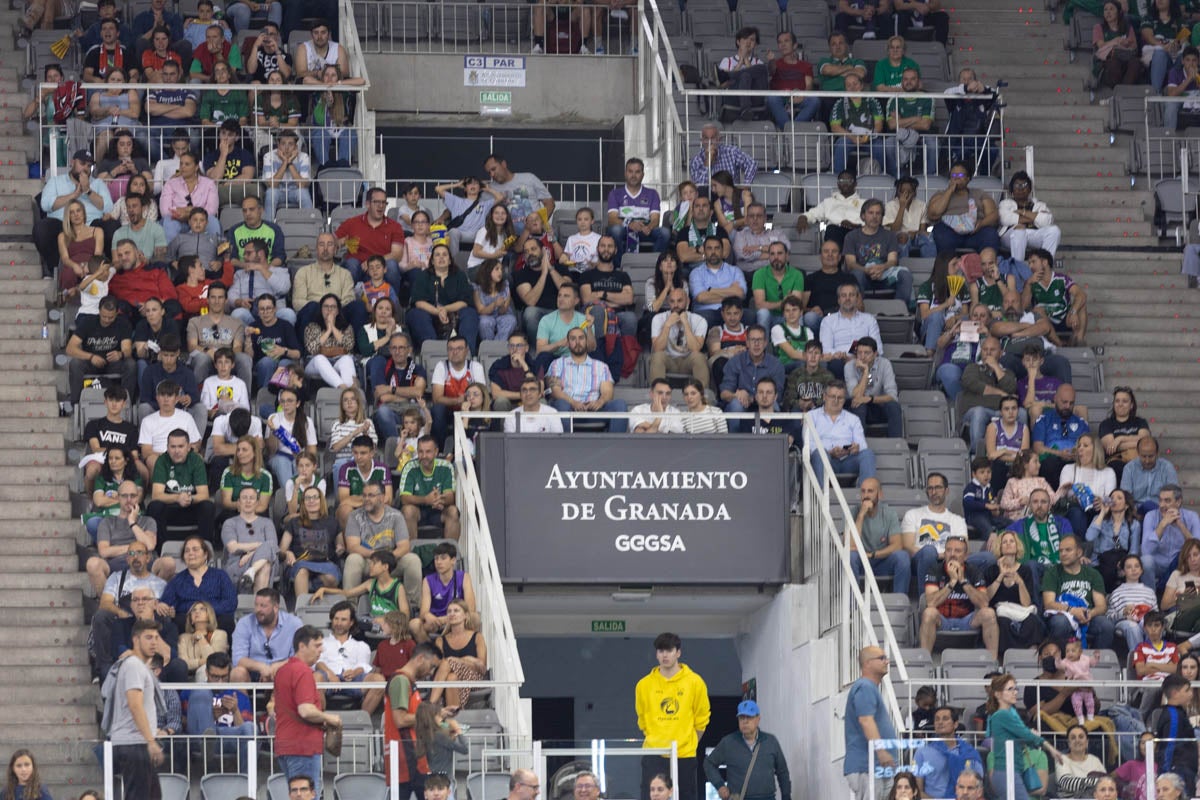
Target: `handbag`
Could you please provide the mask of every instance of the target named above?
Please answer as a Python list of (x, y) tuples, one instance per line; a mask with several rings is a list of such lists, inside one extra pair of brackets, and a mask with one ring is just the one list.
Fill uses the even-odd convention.
[(1021, 779), (1027, 791), (1032, 794), (1042, 789), (1043, 785), (1039, 774), (1036, 767), (1030, 763), (1029, 748), (1025, 747), (1022, 750), (1024, 760), (1026, 764), (1021, 773)]
[(290, 369), (287, 365), (277, 367), (269, 380), (268, 385), (273, 388), (280, 389), (290, 387)]
[(748, 786), (749, 779), (753, 771), (761, 745), (756, 741), (749, 764), (740, 789), (738, 793), (732, 794), (730, 800), (742, 800), (745, 796), (745, 792)]
[(343, 740), (343, 728), (340, 726), (327, 726), (324, 731), (324, 750), (332, 757), (337, 758), (341, 757)]

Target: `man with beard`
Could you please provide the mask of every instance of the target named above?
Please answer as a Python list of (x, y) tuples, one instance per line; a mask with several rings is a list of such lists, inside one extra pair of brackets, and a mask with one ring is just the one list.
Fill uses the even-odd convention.
[(253, 613), (240, 619), (234, 629), (231, 649), (233, 664), (231, 679), (233, 683), (256, 682), (270, 682), (293, 654), (293, 637), (302, 626), (301, 619), (281, 608), (281, 597), (277, 590), (266, 588), (255, 593)]
[[(622, 413), (627, 410), (626, 402), (613, 398), (613, 378), (607, 365), (589, 357), (588, 336), (582, 328), (574, 327), (567, 334), (568, 354), (553, 361), (546, 374), (551, 388), (552, 405), (560, 411), (592, 412), (601, 411)], [(609, 420), (608, 428), (611, 432), (624, 433), (627, 429), (627, 419)]]

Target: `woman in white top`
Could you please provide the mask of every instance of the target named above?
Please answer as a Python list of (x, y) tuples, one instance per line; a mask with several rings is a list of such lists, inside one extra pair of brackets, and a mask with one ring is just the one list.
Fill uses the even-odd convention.
[(683, 391), (683, 395), (686, 405), (685, 412), (682, 416), (682, 424), (684, 432), (688, 434), (721, 433), (728, 433), (727, 422), (719, 408), (707, 404), (704, 386), (694, 378), (688, 378)]
[(1103, 451), (1095, 434), (1086, 433), (1079, 436), (1074, 449), (1075, 462), (1063, 468), (1060, 478), (1060, 485), (1055, 496), (1056, 502), (1065, 499), (1069, 502), (1065, 515), (1075, 531), (1086, 531), (1091, 519), (1099, 512), (1103, 502), (1117, 487), (1115, 472), (1105, 465)]
[(507, 206), (497, 203), (491, 210), (484, 225), (476, 234), (471, 254), (468, 259), (467, 268), (471, 270), (487, 259), (503, 260), (516, 236)]
[(1064, 778), (1088, 779), (1092, 775), (1100, 776), (1108, 772), (1099, 758), (1088, 752), (1087, 730), (1082, 726), (1077, 724), (1067, 730), (1068, 750), (1063, 759), (1056, 767), (1056, 778), (1060, 795), (1070, 793), (1066, 796), (1081, 796), (1080, 788), (1085, 788), (1088, 793), (1094, 788), (1095, 780), (1087, 781), (1086, 787), (1064, 785)]
[(282, 388), (277, 397), (280, 410), (266, 418), (268, 431), (264, 432), (269, 457), (268, 464), (276, 479), (276, 485), (284, 485), (296, 475), (296, 457), (302, 452), (308, 452), (315, 458), (317, 451), (317, 435), (312, 419), (305, 414), (297, 392), (290, 388)]

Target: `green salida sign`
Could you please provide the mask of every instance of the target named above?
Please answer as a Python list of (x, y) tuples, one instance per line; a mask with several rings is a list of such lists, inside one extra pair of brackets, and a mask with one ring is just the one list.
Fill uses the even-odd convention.
[(480, 105), (512, 105), (512, 91), (480, 91)]
[(624, 633), (626, 630), (626, 624), (625, 620), (591, 620), (591, 631), (594, 633)]

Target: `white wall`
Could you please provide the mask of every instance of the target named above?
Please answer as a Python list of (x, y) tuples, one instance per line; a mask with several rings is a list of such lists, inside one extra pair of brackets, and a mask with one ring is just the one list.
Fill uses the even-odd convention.
[(841, 719), (835, 713), (836, 678), (826, 666), (833, 663), (834, 650), (831, 644), (817, 639), (816, 618), (812, 611), (820, 601), (813, 586), (790, 585), (783, 588), (771, 603), (745, 621), (737, 641), (738, 656), (742, 666), (742, 680), (756, 679), (758, 702), (762, 711), (762, 728), (779, 739), (789, 766), (793, 785), (792, 800), (809, 800), (844, 796), (840, 765), (832, 760), (841, 756), (843, 735)]
[[(512, 118), (498, 118), (495, 124), (503, 126), (512, 122), (568, 121), (574, 124), (600, 123), (611, 125), (633, 111), (636, 98), (635, 83), (635, 59), (602, 57), (584, 58), (526, 55), (526, 86), (512, 89), (496, 88), (512, 92)], [(480, 125), (492, 124), (479, 120), (480, 88), (463, 86), (464, 54), (368, 54), (364, 57), (372, 80), (366, 97), (370, 108), (379, 112), (473, 115)], [(388, 79), (396, 75), (403, 79)]]

